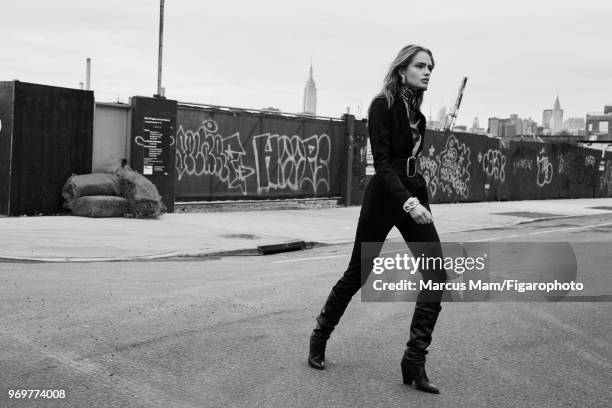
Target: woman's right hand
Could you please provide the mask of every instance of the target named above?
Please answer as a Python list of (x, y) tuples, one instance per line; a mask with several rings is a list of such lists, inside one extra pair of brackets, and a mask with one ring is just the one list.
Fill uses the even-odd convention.
[(409, 213), (416, 222), (420, 224), (430, 223), (433, 222), (433, 218), (430, 212), (422, 204), (418, 204), (415, 208), (412, 209)]

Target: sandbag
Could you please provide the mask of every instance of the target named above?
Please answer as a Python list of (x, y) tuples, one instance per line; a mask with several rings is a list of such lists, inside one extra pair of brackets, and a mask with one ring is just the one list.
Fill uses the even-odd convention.
[(166, 208), (154, 184), (144, 176), (125, 165), (116, 169), (114, 173), (119, 179), (120, 195), (128, 201), (128, 214), (134, 217), (141, 218), (154, 218), (166, 212)]
[(125, 198), (116, 196), (108, 196), (101, 195), (97, 196), (88, 196), (80, 197), (70, 201), (70, 207), (71, 211), (74, 215), (81, 216), (98, 218), (105, 217), (123, 217), (128, 211), (128, 202)]
[(62, 197), (66, 200), (69, 208), (71, 201), (77, 198), (87, 196), (120, 196), (120, 183), (119, 179), (115, 174), (103, 173), (92, 173), (94, 174), (74, 175), (69, 177), (62, 189)]
[(137, 199), (127, 199), (128, 205), (128, 212), (127, 216), (138, 218), (154, 218), (164, 213), (161, 200)]

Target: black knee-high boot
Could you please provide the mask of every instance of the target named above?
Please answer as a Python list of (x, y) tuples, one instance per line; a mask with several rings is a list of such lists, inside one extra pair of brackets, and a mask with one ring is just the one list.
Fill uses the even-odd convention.
[(433, 302), (417, 301), (415, 307), (414, 313), (410, 328), (410, 336), (401, 364), (403, 378), (404, 384), (411, 384), (414, 379), (415, 387), (420, 390), (433, 393), (439, 393), (439, 389), (430, 382), (425, 371), (425, 357), (428, 352), (427, 347), (431, 344), (433, 331), (440, 312), (442, 308), (440, 302)]
[[(357, 292), (372, 270), (374, 259), (380, 251), (383, 242), (392, 225), (374, 223), (360, 217), (356, 233), (355, 241), (348, 267), (342, 276), (333, 287), (317, 319), (317, 324), (310, 338), (310, 349), (308, 361), (311, 367), (324, 370), (325, 362), (325, 347), (331, 333), (340, 320), (352, 298)], [(378, 242), (378, 248), (372, 248), (366, 257), (362, 257), (361, 246), (362, 242)]]
[(338, 323), (346, 308), (350, 299), (347, 300), (339, 297), (336, 292), (332, 289), (318, 317), (316, 318), (317, 324), (310, 337), (310, 345), (308, 362), (311, 367), (321, 370), (325, 368), (325, 350), (327, 341), (335, 327)]

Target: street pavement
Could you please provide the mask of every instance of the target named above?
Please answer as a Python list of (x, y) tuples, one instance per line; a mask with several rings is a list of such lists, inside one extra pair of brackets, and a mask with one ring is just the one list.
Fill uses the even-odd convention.
[[(206, 407), (467, 407), (612, 407), (612, 351), (610, 318), (612, 303), (596, 302), (444, 302), (426, 362), (429, 378), (442, 389), (439, 395), (423, 393), (401, 383), (400, 361), (408, 336), (413, 302), (361, 302), (357, 293), (329, 341), (326, 370), (315, 370), (307, 366), (308, 338), (324, 300), (347, 266), (352, 244), (334, 244), (300, 251), (261, 256), (191, 257), (123, 262), (59, 263), (0, 262), (0, 407), (147, 407), (179, 408)], [(612, 242), (612, 212), (441, 234), (442, 241), (480, 240), (489, 242), (530, 241)], [(586, 268), (599, 276), (601, 291), (610, 290), (609, 247), (594, 246), (582, 257)], [(17, 400), (7, 398), (10, 389), (50, 389), (66, 391), (64, 400)], [(566, 214), (583, 211), (579, 205), (554, 203), (533, 210)], [(451, 229), (444, 223), (454, 205), (438, 205), (432, 209), (441, 229)], [(307, 237), (321, 239), (324, 233), (313, 228)], [(519, 210), (523, 202), (507, 206), (501, 210)], [(287, 211), (279, 212), (287, 223), (292, 219)], [(233, 231), (254, 232), (246, 225)], [(288, 225), (283, 231), (298, 231), (296, 226)], [(246, 219), (262, 221), (252, 212)], [(201, 224), (197, 229), (203, 236), (206, 228)], [(465, 210), (473, 219), (477, 210)], [(262, 225), (257, 233), (268, 231)], [(454, 209), (473, 207), (464, 204)]]
[[(0, 258), (51, 262), (84, 261), (109, 261), (165, 258), (181, 256), (201, 256), (256, 253), (259, 246), (280, 244), (298, 241), (325, 245), (353, 242), (360, 206), (342, 208), (194, 213), (166, 214), (157, 219), (107, 218), (99, 219), (71, 216), (0, 217)], [(610, 214), (612, 209), (612, 198), (593, 199), (568, 199), (436, 204), (430, 205), (438, 233), (475, 230), (487, 227), (500, 227), (558, 217)], [(390, 232), (389, 238), (401, 237), (396, 228)], [(608, 209), (596, 209), (591, 207), (608, 207)], [(512, 215), (502, 214), (510, 212), (520, 213)]]

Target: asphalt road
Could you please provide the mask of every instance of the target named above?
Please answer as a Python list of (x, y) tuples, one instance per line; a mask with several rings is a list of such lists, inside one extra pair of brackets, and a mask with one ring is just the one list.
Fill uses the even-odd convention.
[[(611, 328), (612, 302), (445, 302), (437, 325), (427, 364), (429, 378), (442, 389), (440, 395), (425, 394), (401, 383), (400, 365), (414, 303), (365, 303), (356, 295), (328, 344), (326, 371), (317, 371), (307, 367), (308, 338), (319, 310), (330, 289), (345, 269), (352, 246), (342, 245), (267, 256), (249, 256), (118, 263), (0, 263), (0, 407), (398, 407), (421, 406), (454, 407), (612, 407), (612, 355)], [(442, 241), (558, 241), (612, 243), (612, 216), (591, 216), (532, 223), (506, 228), (442, 235)], [(599, 282), (599, 294), (610, 294), (612, 287), (609, 277), (610, 245), (592, 245), (580, 254), (587, 264), (578, 277)], [(65, 399), (9, 399), (10, 389), (38, 389), (65, 390)]]

